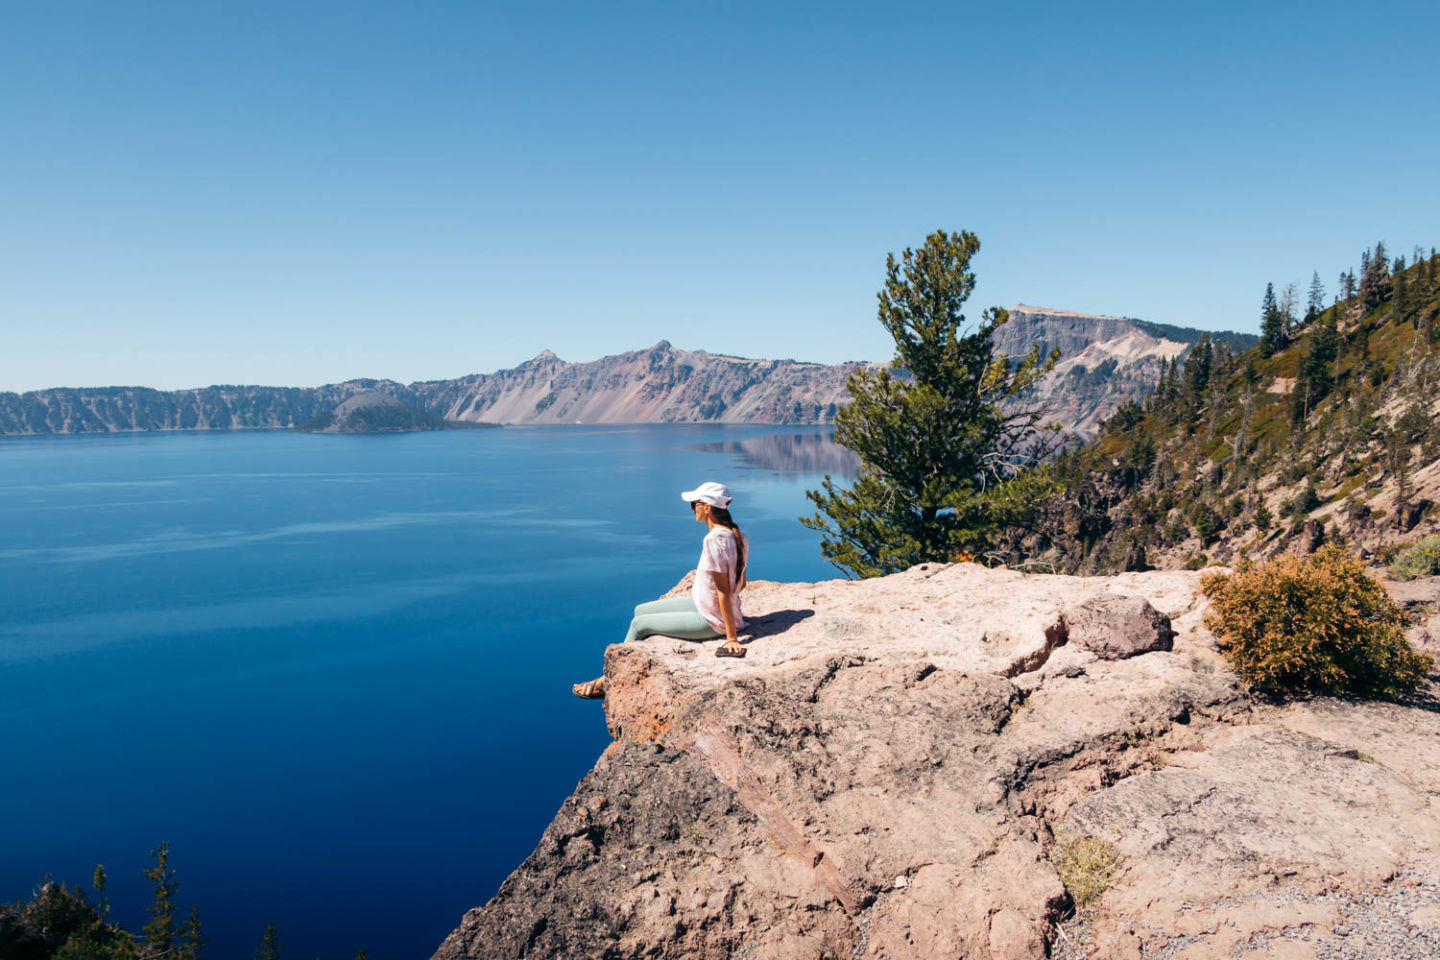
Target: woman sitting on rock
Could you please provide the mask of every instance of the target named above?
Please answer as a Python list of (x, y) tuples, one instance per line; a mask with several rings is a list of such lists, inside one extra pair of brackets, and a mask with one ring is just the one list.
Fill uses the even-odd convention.
[[(643, 603), (636, 607), (626, 638), (627, 642), (657, 635), (689, 640), (707, 640), (725, 636), (725, 643), (716, 649), (716, 657), (744, 657), (747, 649), (738, 643), (737, 632), (745, 626), (740, 607), (740, 593), (745, 586), (748, 543), (727, 509), (733, 500), (724, 484), (708, 482), (680, 495), (690, 504), (696, 520), (708, 527), (690, 594)], [(582, 698), (597, 699), (604, 697), (604, 676), (572, 686), (574, 693)]]

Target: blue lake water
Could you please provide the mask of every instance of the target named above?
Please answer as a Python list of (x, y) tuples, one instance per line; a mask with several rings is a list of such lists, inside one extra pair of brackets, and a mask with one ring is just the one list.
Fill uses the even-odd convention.
[(672, 426), (508, 428), (394, 436), (315, 436), (283, 432), (159, 434), (0, 440), (0, 901), (27, 897), (43, 874), (87, 883), (96, 862), (106, 865), (117, 920), (138, 931), (149, 892), (140, 872), (157, 842), (169, 841), (183, 905), (198, 904), (216, 960), (248, 959), (272, 919), (288, 956), (348, 960), (363, 946), (374, 959), (427, 957), (468, 908), (482, 904), (534, 846), (549, 819), (608, 741), (600, 705), (574, 699), (568, 685), (597, 674), (604, 644), (621, 639), (633, 604), (658, 596), (693, 566), (702, 533), (677, 493), (710, 478), (731, 485), (736, 517), (752, 542), (753, 579), (817, 580), (836, 575), (818, 556), (818, 537), (796, 522), (821, 472), (844, 473), (849, 465), (822, 430)]

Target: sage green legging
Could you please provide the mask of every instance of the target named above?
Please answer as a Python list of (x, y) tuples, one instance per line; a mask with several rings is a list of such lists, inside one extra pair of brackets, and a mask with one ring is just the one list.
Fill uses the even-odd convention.
[(722, 637), (699, 612), (690, 596), (678, 596), (636, 605), (626, 638), (626, 642), (657, 635), (689, 640), (707, 640)]

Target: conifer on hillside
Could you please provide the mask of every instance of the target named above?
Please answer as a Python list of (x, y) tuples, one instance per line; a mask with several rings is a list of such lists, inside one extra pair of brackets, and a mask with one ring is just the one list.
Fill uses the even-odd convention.
[(1362, 260), (1362, 272), (1359, 290), (1362, 310), (1369, 312), (1377, 308), (1390, 297), (1392, 288), (1391, 283), (1390, 265), (1387, 259), (1384, 242), (1380, 241), (1372, 254), (1368, 249)]
[(1268, 283), (1262, 303), (1261, 320), (1261, 339), (1259, 347), (1261, 356), (1267, 358), (1272, 356), (1286, 345), (1287, 335), (1284, 318), (1276, 299), (1273, 283)]
[(1312, 273), (1312, 279), (1309, 289), (1307, 307), (1304, 322), (1308, 324), (1314, 321), (1325, 309), (1324, 301), (1325, 295), (1324, 287), (1317, 270)]

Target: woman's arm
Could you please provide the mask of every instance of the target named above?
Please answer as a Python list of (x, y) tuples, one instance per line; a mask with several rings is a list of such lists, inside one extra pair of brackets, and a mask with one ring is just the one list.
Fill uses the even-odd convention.
[(724, 624), (727, 644), (738, 644), (731, 592), (730, 578), (726, 573), (710, 570), (709, 575), (718, 595)]

